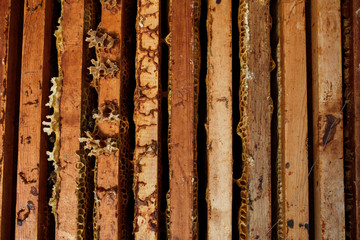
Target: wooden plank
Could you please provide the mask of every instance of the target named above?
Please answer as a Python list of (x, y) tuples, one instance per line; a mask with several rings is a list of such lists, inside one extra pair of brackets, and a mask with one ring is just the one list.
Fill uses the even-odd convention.
[(352, 50), (351, 70), (353, 74), (351, 78), (352, 94), (352, 98), (353, 112), (351, 115), (353, 120), (352, 137), (351, 136), (354, 146), (354, 157), (355, 165), (354, 169), (355, 177), (354, 182), (355, 187), (354, 191), (355, 195), (355, 201), (353, 221), (354, 226), (353, 229), (353, 239), (360, 239), (360, 74), (359, 70), (360, 64), (360, 15), (359, 11), (360, 7), (360, 1), (352, 0), (351, 12), (352, 18), (352, 35), (353, 33), (352, 42)]
[(43, 134), (41, 122), (45, 119), (46, 112), (45, 103), (48, 96), (48, 92), (50, 73), (50, 53), (52, 1), (29, 0), (25, 2), (24, 13), (23, 43), (20, 94), (19, 127), (18, 156), (17, 183), (16, 216), (15, 239), (36, 239), (42, 236), (47, 228), (45, 220), (46, 193), (47, 173), (47, 159), (46, 155), (47, 143), (47, 138), (44, 132)]
[(311, 2), (312, 41), (313, 107), (314, 161), (317, 161), (314, 170), (314, 196), (315, 230), (315, 239), (345, 239), (344, 206), (343, 143), (342, 102), (342, 80), (341, 35), (340, 0), (317, 0)]
[(346, 119), (344, 119), (344, 146), (345, 186), (345, 205), (346, 203), (345, 213), (346, 237), (350, 237), (354, 239), (360, 238), (360, 214), (359, 206), (360, 192), (359, 188), (360, 180), (360, 135), (359, 131), (360, 123), (360, 92), (360, 74), (358, 70), (360, 62), (360, 51), (359, 47), (360, 41), (360, 16), (358, 10), (360, 7), (360, 1), (347, 0), (342, 2), (343, 24), (343, 64), (343, 77), (345, 85), (345, 89), (343, 98), (347, 101), (346, 112)]
[(160, 20), (159, 16), (160, 8), (160, 4), (159, 0), (138, 0), (138, 8), (136, 28), (137, 34), (136, 77), (137, 83), (134, 97), (135, 103), (134, 120), (136, 127), (135, 137), (134, 168), (135, 219), (134, 221), (135, 227), (135, 239), (159, 239), (159, 188), (159, 158), (160, 128), (159, 121), (160, 95), (160, 61), (159, 57), (160, 49)]
[(56, 224), (55, 235), (55, 239), (74, 239), (78, 237), (78, 195), (77, 193), (79, 185), (79, 158), (78, 153), (80, 149), (79, 139), (81, 136), (81, 108), (82, 102), (81, 97), (84, 66), (83, 58), (84, 18), (84, 0), (64, 4), (63, 0), (61, 2), (62, 11), (57, 32), (54, 34), (57, 38), (59, 77), (57, 84), (57, 88), (52, 92), (56, 97), (58, 102), (53, 106), (54, 110), (55, 122), (59, 123), (58, 128), (53, 130), (56, 134), (56, 141), (54, 145), (54, 159), (49, 159), (54, 161), (56, 176), (56, 182), (53, 191), (53, 198), (49, 201), (53, 208), (52, 211), (55, 215)]
[(282, 205), (282, 211), (283, 215), (278, 217), (284, 222), (280, 231), (285, 239), (309, 239), (309, 233), (308, 184), (307, 180), (308, 168), (308, 161), (307, 138), (308, 131), (307, 108), (307, 84), (306, 61), (306, 45), (305, 22), (305, 1), (281, 1), (279, 8), (280, 30), (280, 62), (281, 73), (280, 77), (281, 99), (280, 113), (281, 117), (281, 135), (280, 139), (281, 149), (281, 167), (282, 177), (281, 181), (283, 194), (280, 197)]
[(14, 225), (11, 216), (14, 216), (13, 210), (15, 206), (14, 191), (15, 186), (13, 183), (14, 167), (14, 153), (16, 145), (16, 134), (14, 124), (18, 109), (19, 94), (18, 90), (20, 83), (20, 75), (17, 70), (21, 68), (21, 36), (22, 26), (23, 4), (18, 1), (13, 1), (9, 0), (0, 2), (0, 58), (2, 62), (0, 66), (0, 154), (1, 158), (0, 163), (0, 223), (1, 227), (0, 236), (1, 239), (11, 239)]
[(208, 174), (207, 199), (208, 210), (207, 235), (208, 239), (232, 239), (232, 193), (233, 177), (232, 136), (232, 26), (231, 1), (223, 1), (219, 3), (214, 0), (210, 0), (208, 4), (207, 29), (208, 42), (207, 83), (207, 147)]
[(240, 2), (239, 10), (240, 52), (239, 54), (241, 71), (240, 78), (240, 113), (241, 117), (237, 132), (242, 137), (242, 152), (243, 170), (242, 177), (237, 181), (242, 188), (241, 193), (242, 202), (239, 213), (239, 225), (240, 239), (255, 239), (259, 238), (270, 239), (266, 234), (271, 224), (271, 181), (270, 183), (271, 165), (270, 125), (272, 110), (272, 102), (270, 96), (270, 32), (271, 24), (270, 20), (269, 1), (250, 1), (244, 0)]
[[(95, 188), (95, 228), (94, 230), (96, 238), (105, 239), (129, 239), (131, 235), (131, 221), (129, 221), (129, 213), (131, 193), (131, 174), (129, 152), (129, 141), (128, 137), (129, 125), (127, 113), (127, 107), (123, 100), (126, 99), (126, 86), (129, 79), (126, 63), (123, 59), (126, 59), (125, 50), (126, 32), (128, 29), (124, 26), (124, 22), (130, 1), (122, 1), (114, 6), (106, 2), (102, 2), (101, 25), (97, 31), (91, 31), (90, 47), (95, 44), (97, 55), (96, 64), (101, 68), (92, 66), (89, 69), (93, 76), (93, 80), (98, 92), (98, 113), (92, 116), (96, 119), (96, 130), (92, 134), (94, 138), (98, 138), (105, 147), (98, 146), (98, 149), (91, 149), (96, 157)], [(98, 42), (94, 41), (97, 37), (102, 40)]]
[(196, 237), (197, 233), (197, 192), (196, 147), (196, 129), (197, 115), (196, 117), (197, 92), (196, 88), (198, 85), (200, 64), (198, 26), (200, 13), (199, 0), (185, 0), (183, 1), (170, 1), (169, 20), (171, 36), (169, 70), (170, 75), (169, 84), (169, 99), (170, 145), (169, 149), (170, 153), (170, 186), (169, 209), (170, 216), (169, 221), (170, 239), (192, 239)]

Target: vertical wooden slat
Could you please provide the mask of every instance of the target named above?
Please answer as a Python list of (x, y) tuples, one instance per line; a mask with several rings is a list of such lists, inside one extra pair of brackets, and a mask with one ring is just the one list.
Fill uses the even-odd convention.
[(242, 188), (241, 193), (242, 202), (239, 214), (239, 230), (241, 239), (254, 239), (258, 238), (267, 239), (271, 239), (266, 234), (271, 225), (271, 184), (270, 180), (271, 166), (270, 124), (272, 111), (272, 102), (270, 96), (270, 73), (271, 69), (270, 42), (270, 32), (271, 24), (269, 8), (269, 1), (255, 1), (241, 0), (239, 8), (240, 52), (239, 54), (241, 71), (240, 74), (240, 111), (241, 117), (237, 132), (242, 137), (242, 149), (243, 171), (242, 176), (239, 180), (239, 183)]
[(15, 186), (13, 182), (14, 163), (14, 156), (16, 136), (15, 129), (15, 116), (18, 109), (18, 100), (19, 70), (21, 67), (21, 40), (23, 7), (23, 2), (19, 1), (13, 1), (9, 0), (0, 2), (0, 58), (1, 62), (0, 69), (0, 157), (0, 222), (1, 228), (0, 239), (10, 239), (14, 224), (11, 220), (13, 206), (15, 206), (15, 200), (13, 194)]
[[(129, 216), (131, 183), (130, 168), (128, 130), (129, 132), (129, 124), (127, 116), (127, 104), (124, 100), (127, 94), (126, 89), (129, 79), (125, 58), (125, 43), (128, 28), (124, 26), (128, 24), (125, 18), (128, 10), (127, 7), (131, 1), (125, 1), (112, 5), (102, 1), (101, 20), (101, 25), (98, 30), (97, 37), (105, 37), (103, 42), (90, 42), (96, 44), (97, 58), (98, 63), (103, 65), (112, 73), (100, 72), (97, 70), (93, 71), (90, 66), (90, 71), (93, 75), (98, 94), (98, 113), (95, 117), (97, 126), (95, 133), (106, 146), (103, 152), (96, 155), (95, 192), (95, 225), (96, 236), (101, 239), (129, 239), (131, 235), (131, 222), (132, 216)], [(110, 146), (117, 146), (109, 152)], [(99, 73), (99, 79), (95, 76)]]
[(341, 35), (340, 4), (340, 0), (317, 0), (311, 2), (312, 41), (313, 105), (314, 147), (314, 161), (317, 161), (314, 171), (314, 203), (315, 225), (315, 235), (316, 239), (345, 239), (344, 211), (344, 195), (343, 146), (342, 99), (342, 80)]
[(343, 84), (344, 88), (343, 93), (344, 104), (347, 104), (344, 110), (344, 171), (345, 211), (345, 233), (347, 238), (357, 239), (358, 232), (358, 228), (357, 199), (358, 182), (355, 180), (358, 174), (356, 156), (356, 142), (355, 137), (358, 131), (354, 128), (356, 124), (356, 105), (355, 101), (357, 92), (355, 91), (356, 82), (355, 78), (359, 63), (356, 64), (358, 51), (356, 35), (358, 35), (358, 29), (356, 17), (356, 9), (358, 9), (359, 1), (345, 0), (341, 1), (342, 17), (342, 46), (343, 54), (342, 58), (343, 62)]
[(60, 79), (57, 91), (58, 97), (60, 97), (58, 105), (58, 119), (60, 126), (59, 132), (56, 132), (59, 143), (55, 142), (55, 147), (59, 144), (59, 149), (55, 149), (55, 170), (57, 175), (55, 188), (53, 194), (53, 201), (58, 201), (53, 204), (53, 213), (55, 213), (56, 226), (55, 239), (75, 239), (78, 235), (78, 193), (77, 195), (79, 180), (79, 157), (77, 154), (80, 149), (80, 144), (78, 140), (81, 136), (81, 98), (83, 75), (83, 59), (84, 17), (84, 0), (67, 3), (62, 2), (62, 15), (59, 21), (58, 31), (56, 35), (57, 39), (59, 74)]
[(346, 51), (344, 58), (349, 57), (345, 61), (344, 78), (348, 88), (345, 92), (345, 99), (348, 98), (347, 113), (347, 117), (348, 145), (349, 149), (345, 149), (345, 159), (351, 162), (351, 169), (349, 169), (351, 175), (347, 186), (351, 192), (351, 216), (347, 224), (351, 225), (348, 228), (353, 239), (360, 239), (360, 186), (359, 188), (360, 181), (360, 74), (359, 70), (360, 64), (360, 16), (359, 12), (360, 6), (360, 2), (356, 0), (349, 0), (344, 2), (346, 8), (343, 9), (345, 16), (349, 22), (344, 27), (344, 34), (346, 34), (343, 44)]
[(351, 80), (353, 109), (353, 113), (351, 115), (353, 118), (353, 131), (352, 140), (354, 144), (355, 176), (354, 183), (355, 181), (355, 205), (353, 222), (354, 226), (354, 230), (353, 239), (360, 239), (360, 70), (360, 11), (359, 13), (360, 5), (360, 1), (352, 0), (351, 12), (352, 18), (352, 35), (353, 33), (352, 42), (352, 64), (351, 68), (353, 73)]
[(158, 239), (159, 235), (159, 211), (159, 194), (158, 190), (159, 184), (159, 145), (160, 141), (159, 134), (160, 130), (159, 121), (160, 94), (159, 96), (160, 78), (160, 61), (159, 57), (160, 49), (160, 20), (159, 18), (160, 4), (159, 0), (138, 0), (138, 8), (136, 28), (137, 32), (136, 78), (137, 82), (134, 99), (135, 103), (134, 120), (136, 127), (135, 137), (134, 170), (135, 215), (135, 239)]
[(169, 211), (170, 217), (169, 221), (170, 239), (193, 239), (197, 234), (197, 185), (196, 162), (196, 125), (197, 119), (196, 112), (198, 76), (199, 72), (199, 50), (198, 27), (200, 4), (199, 0), (185, 0), (183, 1), (171, 1), (170, 6), (170, 30), (171, 34), (170, 55), (169, 105), (170, 129), (170, 145), (169, 149), (170, 153), (170, 184)]
[[(118, 215), (118, 208), (121, 208), (118, 193), (121, 191), (118, 185), (119, 171), (119, 150), (102, 154), (97, 156), (96, 165), (95, 183), (96, 205), (96, 222), (95, 220), (97, 234), (100, 239), (118, 239), (120, 235), (119, 222), (123, 219), (124, 215)], [(120, 43), (122, 36), (121, 32), (122, 24), (121, 20), (123, 9), (121, 8), (112, 13), (106, 9), (106, 4), (102, 3), (102, 12), (101, 27), (104, 32), (108, 33), (115, 39), (119, 41), (114, 47), (108, 49), (108, 55), (100, 47), (97, 61), (105, 64), (106, 60), (109, 60), (118, 66), (119, 61), (121, 57), (121, 48)], [(103, 76), (98, 79), (98, 96), (99, 112), (110, 112), (119, 117), (120, 103), (120, 94), (121, 82), (119, 70), (112, 76)], [(115, 121), (111, 119), (107, 120), (99, 118), (97, 122), (100, 138), (117, 139), (120, 131), (120, 121)]]
[(46, 185), (47, 181), (46, 177), (47, 165), (46, 149), (47, 136), (43, 133), (41, 123), (45, 118), (46, 110), (44, 105), (48, 95), (48, 90), (50, 74), (50, 67), (49, 63), (50, 57), (51, 25), (52, 1), (26, 0), (24, 8), (24, 19), (22, 61), (20, 95), (19, 126), (18, 160), (17, 181), (16, 220), (15, 239), (36, 239), (44, 234), (46, 229), (45, 214), (44, 208), (46, 204)]
[(207, 136), (208, 184), (207, 188), (208, 222), (208, 239), (232, 239), (232, 183), (233, 185), (232, 172), (233, 163), (232, 154), (232, 36), (231, 1), (226, 1), (218, 2), (214, 0), (209, 0), (208, 5), (207, 28), (208, 43), (207, 96)]
[(281, 168), (282, 175), (281, 179), (283, 191), (281, 198), (283, 216), (279, 216), (283, 221), (282, 231), (284, 239), (308, 239), (309, 220), (308, 197), (308, 184), (307, 180), (308, 166), (307, 133), (308, 135), (307, 104), (307, 88), (306, 55), (305, 16), (305, 1), (279, 1), (280, 37), (280, 51), (281, 73), (280, 77), (281, 93), (281, 104), (280, 108), (281, 122), (281, 131), (280, 142), (282, 151), (281, 154)]

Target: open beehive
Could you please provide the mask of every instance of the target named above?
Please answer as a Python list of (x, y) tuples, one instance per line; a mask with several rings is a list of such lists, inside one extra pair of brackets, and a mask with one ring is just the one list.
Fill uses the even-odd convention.
[(59, 0), (2, 0), (0, 4), (0, 103), (0, 213), (0, 239), (338, 239), (360, 239), (359, 200), (360, 126), (359, 23), (360, 2), (353, 0), (273, 1), (265, 0)]

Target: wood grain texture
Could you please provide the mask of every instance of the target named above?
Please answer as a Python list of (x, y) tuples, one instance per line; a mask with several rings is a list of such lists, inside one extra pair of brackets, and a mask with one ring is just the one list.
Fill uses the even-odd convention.
[[(96, 160), (95, 188), (96, 200), (96, 206), (95, 210), (96, 214), (96, 222), (95, 230), (99, 239), (119, 239), (128, 238), (130, 233), (126, 229), (121, 227), (126, 225), (126, 205), (122, 196), (122, 189), (119, 185), (120, 179), (127, 177), (122, 171), (122, 156), (121, 146), (117, 146), (120, 148), (112, 152), (106, 152), (98, 156)], [(110, 112), (118, 117), (118, 120), (100, 118), (96, 119), (97, 123), (98, 134), (101, 139), (111, 139), (119, 144), (124, 145), (125, 143), (121, 141), (121, 133), (125, 131), (124, 124), (128, 126), (122, 118), (121, 110), (123, 85), (120, 71), (116, 71), (112, 76), (103, 75), (98, 80), (98, 111), (104, 113), (103, 117)], [(125, 0), (113, 7), (109, 6), (104, 2), (102, 3), (101, 20), (101, 30), (105, 34), (110, 35), (114, 40), (114, 46), (110, 48), (101, 48), (97, 49), (98, 53), (97, 60), (102, 63), (106, 63), (109, 60), (117, 66), (121, 64), (120, 58), (124, 57), (124, 52), (122, 43), (123, 39), (123, 17), (125, 10)]]
[(59, 153), (59, 165), (60, 191), (58, 197), (57, 212), (57, 223), (55, 235), (55, 239), (76, 239), (78, 235), (78, 198), (79, 164), (79, 157), (77, 153), (80, 149), (80, 144), (78, 139), (81, 137), (81, 108), (82, 102), (81, 98), (84, 64), (83, 60), (84, 20), (84, 0), (68, 3), (62, 3), (62, 25), (63, 51), (60, 61), (63, 76), (61, 93), (60, 110), (61, 115), (60, 122), (61, 126), (60, 141), (61, 147)]
[(0, 58), (2, 62), (0, 66), (0, 154), (1, 158), (0, 163), (0, 224), (1, 228), (0, 235), (0, 239), (10, 239), (13, 231), (14, 224), (10, 217), (16, 215), (11, 211), (15, 208), (14, 192), (16, 191), (13, 182), (15, 165), (16, 145), (15, 118), (17, 114), (19, 101), (20, 72), (17, 70), (21, 68), (21, 38), (22, 26), (23, 4), (19, 1), (13, 1), (9, 0), (0, 2)]
[(262, 238), (271, 239), (266, 234), (271, 225), (271, 184), (270, 179), (271, 167), (270, 123), (272, 111), (272, 101), (270, 97), (270, 73), (271, 69), (270, 42), (270, 34), (271, 24), (269, 8), (269, 1), (250, 1), (244, 0), (240, 2), (239, 12), (240, 50), (239, 54), (241, 71), (240, 76), (240, 111), (241, 117), (237, 131), (242, 139), (242, 151), (243, 171), (241, 179), (238, 181), (242, 189), (241, 194), (242, 201), (239, 214), (239, 230), (241, 239), (251, 239)]
[(339, 0), (324, 1), (324, 0), (311, 1), (312, 44), (313, 102), (313, 107), (314, 161), (318, 160), (314, 169), (314, 202), (315, 224), (315, 239), (345, 239), (344, 201), (343, 140), (342, 105), (342, 68), (340, 2)]
[(351, 131), (353, 134), (352, 138), (354, 143), (354, 151), (355, 169), (354, 167), (355, 175), (355, 187), (354, 191), (355, 193), (355, 197), (354, 222), (354, 230), (353, 239), (360, 239), (360, 74), (359, 70), (360, 64), (360, 11), (359, 13), (360, 5), (360, 1), (353, 0), (351, 8), (352, 22), (352, 35), (353, 33), (352, 42), (352, 64), (351, 68), (354, 75), (349, 79), (351, 80), (353, 108), (353, 113), (350, 115), (353, 116), (353, 131)]
[[(119, 151), (107, 153), (97, 156), (96, 165), (95, 183), (96, 205), (96, 229), (99, 239), (119, 239), (120, 234), (119, 223), (123, 217), (118, 215), (119, 207), (119, 198), (118, 194), (120, 190), (118, 184), (119, 174)], [(113, 104), (116, 112), (119, 114), (121, 81), (119, 72), (112, 76), (104, 76), (99, 78), (98, 93), (98, 97), (99, 111), (110, 111), (109, 101)], [(107, 9), (104, 3), (102, 5), (102, 12), (101, 27), (103, 31), (110, 34), (116, 39), (120, 41), (122, 36), (121, 30), (122, 26), (122, 17), (123, 9), (121, 8), (113, 12)], [(118, 139), (120, 130), (120, 121), (108, 121), (97, 118), (97, 125), (101, 138), (111, 138)], [(118, 66), (121, 55), (121, 47), (118, 41), (117, 44), (106, 53), (101, 48), (99, 51), (98, 61), (105, 63), (108, 59)]]
[(270, 236), (265, 236), (267, 231), (270, 227), (271, 223), (271, 142), (271, 127), (272, 101), (270, 95), (270, 73), (271, 69), (270, 38), (271, 20), (269, 8), (270, 1), (249, 1), (249, 13), (248, 17), (249, 33), (248, 63), (249, 71), (248, 87), (247, 106), (247, 110), (248, 120), (247, 125), (248, 129), (247, 136), (247, 152), (246, 152), (248, 164), (248, 189), (249, 193), (248, 200), (248, 225), (249, 233), (248, 238), (253, 239), (259, 238), (265, 239), (266, 237), (270, 240)]
[(345, 162), (345, 191), (346, 197), (345, 202), (349, 207), (345, 207), (345, 214), (347, 214), (347, 218), (345, 224), (347, 224), (346, 232), (346, 236), (350, 236), (354, 239), (360, 238), (360, 211), (359, 207), (360, 203), (360, 190), (359, 186), (360, 182), (360, 111), (360, 75), (359, 71), (360, 57), (360, 17), (359, 12), (360, 6), (360, 2), (355, 0), (342, 1), (343, 25), (343, 60), (343, 77), (345, 85), (345, 89), (343, 98), (347, 101), (346, 112), (346, 124), (344, 130), (344, 142), (345, 146), (344, 150)]
[(356, 15), (356, 10), (359, 4), (358, 1), (346, 0), (341, 2), (342, 14), (342, 30), (343, 74), (343, 85), (344, 89), (343, 94), (343, 99), (347, 105), (344, 109), (344, 171), (345, 211), (345, 233), (347, 238), (357, 239), (358, 233), (358, 219), (357, 208), (358, 204), (357, 200), (358, 182), (355, 180), (358, 173), (356, 155), (356, 137), (357, 129), (355, 129), (356, 119), (355, 115), (356, 111), (356, 95), (357, 93), (354, 88), (356, 84), (355, 76), (357, 75), (357, 69), (359, 65), (359, 61), (356, 66), (357, 56), (358, 52), (356, 43), (357, 41), (356, 37), (358, 34)]
[(49, 91), (50, 67), (49, 63), (50, 57), (51, 25), (52, 1), (26, 0), (24, 10), (22, 61), (21, 74), (20, 99), (19, 123), (18, 159), (17, 180), (16, 218), (15, 239), (36, 239), (46, 234), (45, 209), (46, 204), (47, 164), (47, 158), (46, 154), (47, 146), (47, 138), (45, 134), (42, 130), (42, 122), (45, 118), (46, 111), (45, 106)]
[(184, 1), (171, 1), (170, 8), (170, 28), (171, 36), (169, 69), (170, 77), (169, 87), (171, 90), (169, 97), (170, 135), (170, 145), (169, 149), (170, 153), (170, 196), (169, 211), (170, 217), (169, 221), (170, 239), (192, 239), (196, 237), (197, 233), (197, 192), (196, 153), (196, 110), (197, 96), (196, 87), (198, 79), (199, 69), (198, 53), (199, 47), (197, 26), (199, 18), (199, 1), (195, 0), (186, 0)]
[(223, 1), (217, 4), (215, 0), (208, 1), (207, 32), (208, 39), (207, 72), (207, 143), (208, 179), (207, 192), (208, 218), (207, 227), (208, 231), (207, 235), (208, 239), (232, 239), (232, 187), (233, 183), (232, 174), (233, 161), (232, 152), (232, 40), (231, 1)]
[(284, 239), (309, 239), (308, 227), (309, 223), (308, 183), (307, 179), (308, 167), (308, 156), (307, 143), (308, 139), (307, 100), (306, 48), (305, 25), (305, 1), (281, 1), (279, 6), (280, 28), (280, 51), (281, 73), (280, 77), (281, 91), (281, 104), (280, 108), (281, 120), (281, 133), (280, 142), (282, 151), (281, 154), (282, 189), (283, 187), (282, 204), (282, 208), (283, 216), (279, 216), (283, 221), (282, 231)]
[(159, 122), (160, 92), (160, 61), (159, 57), (160, 49), (160, 0), (138, 0), (138, 7), (136, 28), (137, 34), (136, 67), (136, 88), (134, 97), (135, 103), (134, 120), (136, 127), (135, 137), (134, 170), (135, 215), (134, 223), (135, 225), (135, 239), (158, 239), (159, 235), (159, 167), (160, 127)]

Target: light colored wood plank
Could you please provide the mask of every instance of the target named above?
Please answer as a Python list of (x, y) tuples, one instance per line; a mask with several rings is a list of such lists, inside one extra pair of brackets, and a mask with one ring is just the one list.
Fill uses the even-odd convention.
[(19, 76), (18, 71), (21, 67), (21, 38), (20, 37), (22, 26), (23, 5), (18, 1), (0, 1), (0, 59), (2, 63), (0, 67), (0, 153), (1, 158), (0, 165), (0, 223), (1, 227), (0, 236), (1, 239), (11, 239), (12, 223), (11, 216), (15, 214), (11, 211), (15, 205), (15, 200), (13, 196), (15, 186), (13, 183), (14, 163), (14, 156), (16, 136), (14, 124), (16, 113), (18, 109), (18, 94)]
[(199, 48), (198, 24), (200, 19), (200, 1), (196, 0), (186, 0), (184, 1), (170, 1), (169, 19), (171, 39), (169, 69), (170, 76), (169, 83), (169, 99), (170, 145), (169, 149), (170, 153), (170, 186), (169, 209), (170, 217), (169, 221), (170, 239), (192, 239), (197, 237), (197, 184), (196, 153), (197, 97), (200, 63), (199, 59), (200, 55)]
[(343, 127), (341, 111), (342, 107), (342, 69), (340, 4), (340, 0), (317, 0), (311, 3), (312, 46), (313, 116), (314, 149), (313, 154), (314, 161), (317, 161), (314, 170), (314, 203), (315, 225), (315, 239), (345, 239), (344, 204), (343, 137)]
[(47, 162), (46, 151), (47, 136), (43, 133), (41, 123), (45, 118), (46, 111), (45, 106), (45, 102), (48, 95), (48, 91), (50, 74), (50, 67), (49, 63), (50, 57), (51, 25), (52, 1), (27, 0), (25, 4), (24, 11), (23, 36), (22, 61), (21, 74), (20, 99), (19, 122), (18, 159), (17, 179), (16, 214), (15, 239), (36, 239), (41, 236), (47, 228), (45, 220), (46, 193), (47, 173)]
[(282, 219), (282, 231), (284, 239), (309, 239), (308, 227), (309, 223), (308, 183), (307, 179), (308, 169), (308, 161), (307, 138), (308, 131), (307, 108), (307, 84), (306, 61), (305, 7), (305, 1), (291, 1), (281, 1), (279, 6), (280, 32), (280, 62), (281, 73), (280, 77), (281, 91), (281, 104), (280, 108), (281, 122), (281, 133), (280, 142), (282, 151), (281, 154), (281, 167), (282, 177), (281, 182), (283, 195), (281, 196), (282, 210), (283, 215), (278, 217)]
[(240, 113), (241, 117), (237, 131), (242, 139), (242, 151), (243, 171), (242, 176), (238, 181), (241, 188), (241, 197), (242, 201), (239, 213), (239, 225), (240, 239), (270, 239), (270, 236), (266, 234), (271, 225), (271, 184), (270, 180), (271, 172), (271, 164), (270, 125), (272, 110), (272, 102), (270, 96), (270, 73), (271, 69), (270, 60), (270, 34), (271, 24), (269, 8), (269, 2), (265, 1), (250, 1), (244, 0), (240, 2), (239, 10), (240, 52), (239, 54), (241, 71), (240, 76)]
[(159, 58), (160, 48), (160, 21), (159, 16), (160, 8), (160, 4), (159, 0), (138, 0), (138, 8), (136, 28), (137, 33), (136, 68), (136, 78), (135, 103), (134, 120), (136, 127), (135, 137), (134, 168), (135, 219), (134, 221), (135, 227), (135, 239), (158, 239), (159, 235), (159, 181), (159, 159), (160, 127), (159, 122), (160, 92), (160, 62)]
[(219, 3), (214, 0), (209, 0), (208, 5), (207, 28), (208, 43), (207, 82), (207, 150), (208, 172), (207, 199), (208, 210), (207, 235), (208, 239), (232, 239), (232, 188), (233, 182), (232, 132), (232, 28), (231, 1), (223, 1)]

